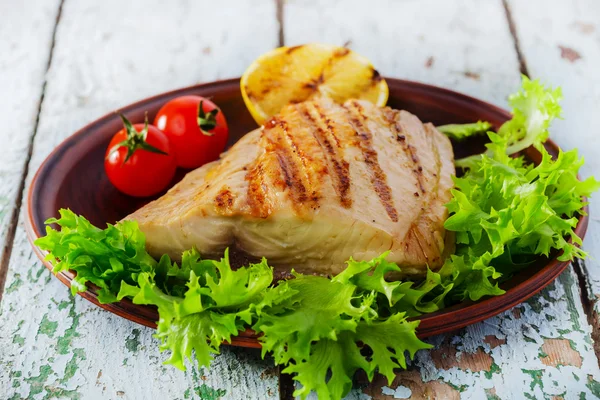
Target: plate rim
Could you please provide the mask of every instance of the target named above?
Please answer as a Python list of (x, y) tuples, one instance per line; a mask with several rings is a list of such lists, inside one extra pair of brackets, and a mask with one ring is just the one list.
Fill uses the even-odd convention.
[[(562, 252), (558, 252), (541, 268), (525, 280), (506, 290), (505, 294), (487, 298), (475, 302), (467, 301), (433, 313), (424, 315), (413, 319), (421, 321), (416, 334), (421, 338), (457, 330), (499, 314), (527, 300), (554, 281), (567, 267), (571, 262), (557, 260)], [(45, 258), (47, 254), (32, 243), (43, 234), (36, 225), (33, 219), (34, 194), (40, 183), (38, 178), (60, 151), (89, 131), (113, 118), (116, 112), (126, 113), (143, 105), (160, 99), (184, 94), (191, 91), (219, 86), (239, 85), (240, 77), (221, 80), (212, 81), (168, 91), (142, 99), (119, 108), (87, 124), (62, 140), (48, 155), (39, 166), (28, 187), (26, 199), (27, 203), (25, 223), (26, 235), (36, 255), (52, 273), (52, 265)], [(85, 291), (78, 294), (95, 305), (121, 317), (151, 328), (156, 328), (155, 320), (158, 315), (153, 306), (135, 305), (128, 297), (116, 303), (102, 304), (98, 301), (93, 285)], [(511, 115), (508, 111), (490, 103), (459, 92), (433, 85), (415, 81), (384, 77), (386, 81), (395, 85), (410, 86), (422, 92), (434, 91), (443, 96), (452, 98), (454, 102), (469, 103), (470, 108), (476, 105), (509, 119)], [(250, 328), (231, 339), (230, 345), (257, 348), (261, 347), (258, 337)], [(589, 221), (589, 206), (585, 198), (584, 215), (580, 215), (574, 231), (583, 240)], [(54, 274), (64, 284), (69, 287), (74, 275), (71, 271)], [(549, 138), (544, 145), (557, 152), (560, 148)], [(134, 314), (131, 309), (144, 312)]]

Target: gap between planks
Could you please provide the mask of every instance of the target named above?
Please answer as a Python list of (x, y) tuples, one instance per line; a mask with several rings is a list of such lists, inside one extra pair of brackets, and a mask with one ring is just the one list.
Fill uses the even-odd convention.
[(285, 0), (274, 0), (276, 5), (276, 17), (278, 24), (278, 47), (284, 46), (285, 39), (284, 36), (284, 4)]
[(295, 390), (295, 384), (292, 375), (283, 373), (282, 374), (283, 366), (278, 366), (279, 376), (279, 396), (280, 400), (293, 400), (294, 398), (293, 394)]
[(600, 320), (598, 314), (594, 310), (594, 306), (596, 301), (591, 299), (593, 296), (593, 292), (586, 277), (585, 270), (585, 260), (575, 259), (572, 263), (573, 269), (577, 278), (582, 306), (583, 310), (592, 329), (591, 336), (592, 338), (594, 351), (598, 359), (598, 364), (600, 368)]
[(510, 6), (506, 0), (502, 0), (502, 4), (505, 11), (507, 21), (509, 29), (513, 42), (515, 50), (519, 64), (520, 73), (524, 75), (529, 77), (529, 73), (525, 59), (521, 49), (519, 39), (516, 30), (515, 24)]
[(61, 0), (59, 6), (54, 27), (52, 33), (49, 54), (44, 74), (44, 78), (32, 133), (29, 139), (27, 151), (23, 167), (19, 185), (17, 189), (15, 203), (9, 221), (7, 233), (1, 255), (0, 260), (0, 300), (1, 302), (4, 289), (10, 259), (12, 252), (16, 232), (18, 224), (19, 216), (24, 196), (26, 179), (29, 171), (29, 166), (32, 155), (34, 142), (37, 132), (47, 84), (47, 74), (51, 65), (56, 38), (57, 29), (61, 18), (63, 6), (65, 0)]

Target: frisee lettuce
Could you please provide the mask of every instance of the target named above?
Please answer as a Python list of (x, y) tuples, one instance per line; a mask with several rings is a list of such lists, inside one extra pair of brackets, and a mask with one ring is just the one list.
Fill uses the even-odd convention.
[(492, 126), (489, 122), (485, 121), (478, 121), (474, 123), (458, 124), (451, 124), (436, 126), (436, 129), (448, 136), (450, 138), (455, 140), (460, 141), (472, 136), (484, 134), (489, 131)]
[[(321, 399), (339, 399), (350, 391), (354, 374), (362, 369), (371, 380), (376, 372), (383, 374), (391, 384), (396, 369), (406, 367), (406, 356), (413, 357), (416, 351), (432, 347), (416, 337), (417, 321), (409, 318), (437, 311), (457, 302), (502, 294), (499, 283), (515, 272), (530, 265), (538, 257), (560, 251), (559, 260), (570, 260), (587, 255), (578, 246), (582, 241), (574, 232), (577, 216), (583, 214), (584, 198), (600, 187), (593, 177), (581, 182), (576, 176), (583, 161), (574, 150), (560, 153), (555, 161), (542, 146), (550, 122), (561, 114), (557, 103), (561, 93), (524, 78), (522, 92), (510, 98), (515, 118), (501, 126), (499, 133), (487, 132), (490, 139), (486, 153), (458, 161), (466, 170), (462, 177), (456, 179), (445, 228), (456, 235), (456, 250), (438, 271), (427, 270), (426, 278), (420, 282), (407, 280), (387, 281), (386, 275), (402, 271), (399, 266), (386, 260), (387, 252), (370, 261), (349, 260), (344, 271), (331, 278), (294, 273), (294, 279), (274, 284), (272, 270), (265, 261), (234, 270), (230, 267), (227, 250), (221, 260), (206, 260), (194, 249), (184, 252), (179, 265), (164, 255), (158, 262), (146, 252), (144, 236), (135, 221), (123, 221), (101, 230), (69, 210), (60, 210), (60, 218), (46, 221), (61, 226), (60, 232), (47, 226), (46, 236), (37, 240), (36, 245), (47, 251), (55, 273), (71, 269), (77, 273), (71, 287), (73, 293), (86, 290), (87, 281), (97, 285), (99, 301), (109, 303), (128, 297), (135, 303), (157, 306), (159, 314), (156, 337), (160, 339), (160, 349), (171, 351), (167, 362), (182, 370), (193, 355), (200, 365), (208, 366), (221, 345), (249, 326), (260, 334), (263, 358), (267, 353), (302, 385), (294, 394), (304, 398), (313, 390)], [(541, 163), (535, 167), (508, 155), (533, 144), (542, 154)], [(477, 130), (472, 129), (452, 127), (453, 131), (468, 136)]]
[[(532, 146), (544, 153), (543, 142), (547, 140), (549, 133), (548, 129), (553, 120), (561, 117), (562, 110), (559, 103), (562, 98), (562, 92), (560, 88), (554, 88), (547, 87), (538, 80), (531, 80), (523, 74), (522, 79), (522, 86), (520, 91), (509, 96), (508, 102), (511, 107), (512, 118), (504, 123), (499, 129), (497, 134), (507, 141), (504, 151), (509, 156)], [(455, 165), (459, 167), (467, 168), (480, 161), (480, 154), (456, 160)], [(474, 132), (463, 128), (463, 137), (474, 134)], [(455, 125), (454, 130), (460, 131), (461, 126), (467, 127), (473, 124)], [(487, 150), (485, 155), (491, 155), (491, 149)], [(494, 133), (487, 131), (488, 136)]]

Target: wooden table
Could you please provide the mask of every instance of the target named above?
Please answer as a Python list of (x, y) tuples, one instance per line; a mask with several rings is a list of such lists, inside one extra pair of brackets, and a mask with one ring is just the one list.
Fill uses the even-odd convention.
[[(463, 92), (505, 107), (508, 94), (518, 89), (521, 73), (564, 87), (564, 120), (553, 125), (551, 136), (564, 148), (578, 147), (587, 160), (582, 175), (600, 174), (600, 136), (595, 119), (600, 109), (600, 3), (593, 0), (561, 1), (528, 0), (386, 1), (266, 0), (186, 1), (0, 0), (0, 176), (0, 281), (6, 277), (2, 295), (0, 325), (0, 398), (137, 399), (267, 399), (291, 396), (291, 381), (274, 368), (271, 360), (262, 361), (258, 351), (225, 347), (209, 370), (192, 366), (184, 373), (161, 364), (166, 355), (160, 354), (151, 330), (104, 312), (81, 298), (75, 297), (37, 261), (26, 239), (23, 224), (23, 196), (34, 171), (60, 141), (86, 123), (121, 106), (153, 94), (202, 82), (239, 76), (256, 56), (281, 44), (291, 45), (314, 41), (345, 44), (371, 59), (383, 75), (430, 83)], [(408, 370), (400, 372), (390, 386), (380, 378), (368, 386), (358, 379), (349, 399), (384, 398), (590, 399), (600, 397), (600, 373), (594, 340), (600, 335), (597, 299), (600, 294), (600, 219), (593, 214), (585, 244), (590, 260), (571, 266), (555, 283), (529, 301), (505, 313), (455, 333), (428, 339), (436, 348), (420, 352)], [(592, 213), (600, 209), (600, 195), (592, 200)]]

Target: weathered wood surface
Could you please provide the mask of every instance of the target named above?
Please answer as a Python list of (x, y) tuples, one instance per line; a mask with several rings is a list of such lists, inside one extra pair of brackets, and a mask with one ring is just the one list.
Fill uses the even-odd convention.
[[(65, 0), (61, 17), (27, 180), (54, 146), (80, 126), (120, 106), (155, 93), (200, 82), (239, 75), (257, 55), (277, 45), (278, 37), (275, 2), (236, 1), (232, 7), (212, 7), (210, 2), (168, 2)], [(277, 371), (254, 351), (226, 348), (210, 370), (192, 367), (185, 373), (161, 365), (164, 355), (159, 354), (151, 330), (133, 324), (98, 309), (80, 298), (73, 299), (65, 288), (45, 270), (32, 253), (23, 232), (21, 214), (9, 266), (9, 273), (0, 312), (0, 392), (3, 398), (201, 398), (278, 398)], [(430, 338), (435, 349), (420, 353), (407, 371), (400, 372), (390, 386), (380, 378), (370, 385), (359, 377), (349, 398), (475, 398), (502, 399), (525, 398), (600, 398), (600, 373), (591, 338), (591, 329), (581, 303), (578, 278), (571, 268), (543, 293), (503, 314), (450, 335)], [(519, 86), (519, 66), (502, 1), (358, 1), (283, 0), (283, 32), (286, 44), (320, 41), (347, 45), (370, 58), (382, 74), (439, 85), (506, 106), (506, 96)], [(578, 147), (587, 157), (585, 175), (598, 170), (594, 149), (598, 149), (591, 118), (598, 106), (598, 74), (593, 70), (598, 60), (598, 7), (592, 0), (549, 4), (540, 0), (510, 2), (523, 54), (531, 75), (564, 86), (566, 122), (557, 124), (552, 134), (564, 148)], [(19, 79), (37, 80), (37, 87), (21, 88), (18, 106), (10, 114), (20, 128), (1, 132), (17, 150), (8, 163), (0, 158), (0, 243), (7, 224), (1, 197), (8, 189), (10, 199), (15, 198), (30, 136), (33, 132), (51, 38), (58, 2), (45, 2), (43, 6), (19, 3), (25, 10), (41, 9), (39, 20), (14, 9), (13, 2), (0, 3), (0, 37), (12, 37), (16, 29), (47, 43), (27, 62), (18, 54), (23, 49), (0, 40), (0, 84), (10, 88)], [(596, 257), (585, 264), (592, 278), (592, 293), (600, 294), (597, 220), (593, 215), (585, 248)], [(0, 102), (10, 108), (16, 103), (5, 95)]]
[[(236, 1), (235, 8), (217, 7), (212, 2), (98, 1), (65, 0), (57, 31), (55, 46), (29, 170), (28, 182), (43, 159), (63, 138), (90, 121), (121, 106), (150, 95), (192, 84), (240, 75), (248, 64), (261, 53), (277, 45), (277, 22), (274, 2), (257, 3), (251, 0)], [(32, 252), (23, 229), (23, 215), (21, 211), (1, 310), (0, 337), (0, 398), (168, 399), (278, 398), (278, 375), (270, 360), (262, 361), (257, 351), (225, 348), (215, 360), (211, 369), (190, 368), (186, 373), (160, 364), (166, 357), (160, 354), (152, 331), (107, 313), (79, 297), (73, 299), (65, 287), (44, 268)], [(12, 16), (15, 24), (24, 23), (31, 15), (22, 12)], [(19, 133), (16, 127), (11, 134)]]
[[(599, 396), (600, 371), (591, 340), (591, 328), (582, 307), (576, 275), (570, 268), (556, 283), (530, 301), (500, 315), (451, 335), (442, 335), (428, 340), (436, 346), (433, 350), (420, 352), (409, 370), (400, 373), (390, 387), (382, 377), (370, 385), (359, 383), (349, 398), (475, 398), (507, 399), (520, 398), (593, 398)], [(506, 97), (520, 87), (519, 62), (502, 2), (467, 0), (444, 2), (430, 0), (414, 2), (317, 1), (287, 0), (284, 10), (284, 37), (286, 46), (317, 41), (345, 44), (369, 58), (383, 75), (422, 81), (466, 93), (506, 108)]]
[[(600, 3), (593, 0), (581, 0), (566, 2), (555, 2), (552, 7), (543, 6), (546, 2), (539, 0), (533, 1), (513, 1), (509, 3), (513, 14), (521, 47), (529, 72), (534, 76), (554, 85), (560, 85), (563, 89), (563, 99), (564, 119), (555, 124), (551, 132), (551, 137), (565, 149), (578, 148), (581, 155), (585, 157), (585, 163), (581, 172), (584, 178), (594, 174), (598, 179), (600, 171), (600, 139), (595, 119), (600, 109)], [(600, 194), (591, 198), (590, 224), (584, 245), (590, 256), (584, 263), (584, 272), (589, 284), (589, 300), (595, 308), (594, 324), (600, 328), (598, 299), (600, 295)]]
[[(0, 91), (0, 119), (2, 126), (0, 133), (0, 141), (3, 147), (0, 157), (0, 264), (5, 257), (5, 242), (11, 220), (16, 211), (16, 203), (29, 148), (30, 138), (33, 133), (47, 67), (56, 15), (59, 8), (60, 0), (50, 0), (39, 4), (33, 0), (15, 2), (0, 2)], [(3, 280), (0, 272), (0, 293)]]
[(434, 0), (414, 1), (387, 1), (369, 2), (357, 0), (344, 1), (296, 0), (286, 0), (284, 10), (284, 37), (286, 46), (311, 42), (327, 42), (338, 45), (348, 44), (349, 47), (370, 59), (382, 75), (424, 82), (460, 91), (504, 107), (507, 95), (518, 86), (519, 78), (517, 59), (501, 2), (464, 0), (444, 2)]

